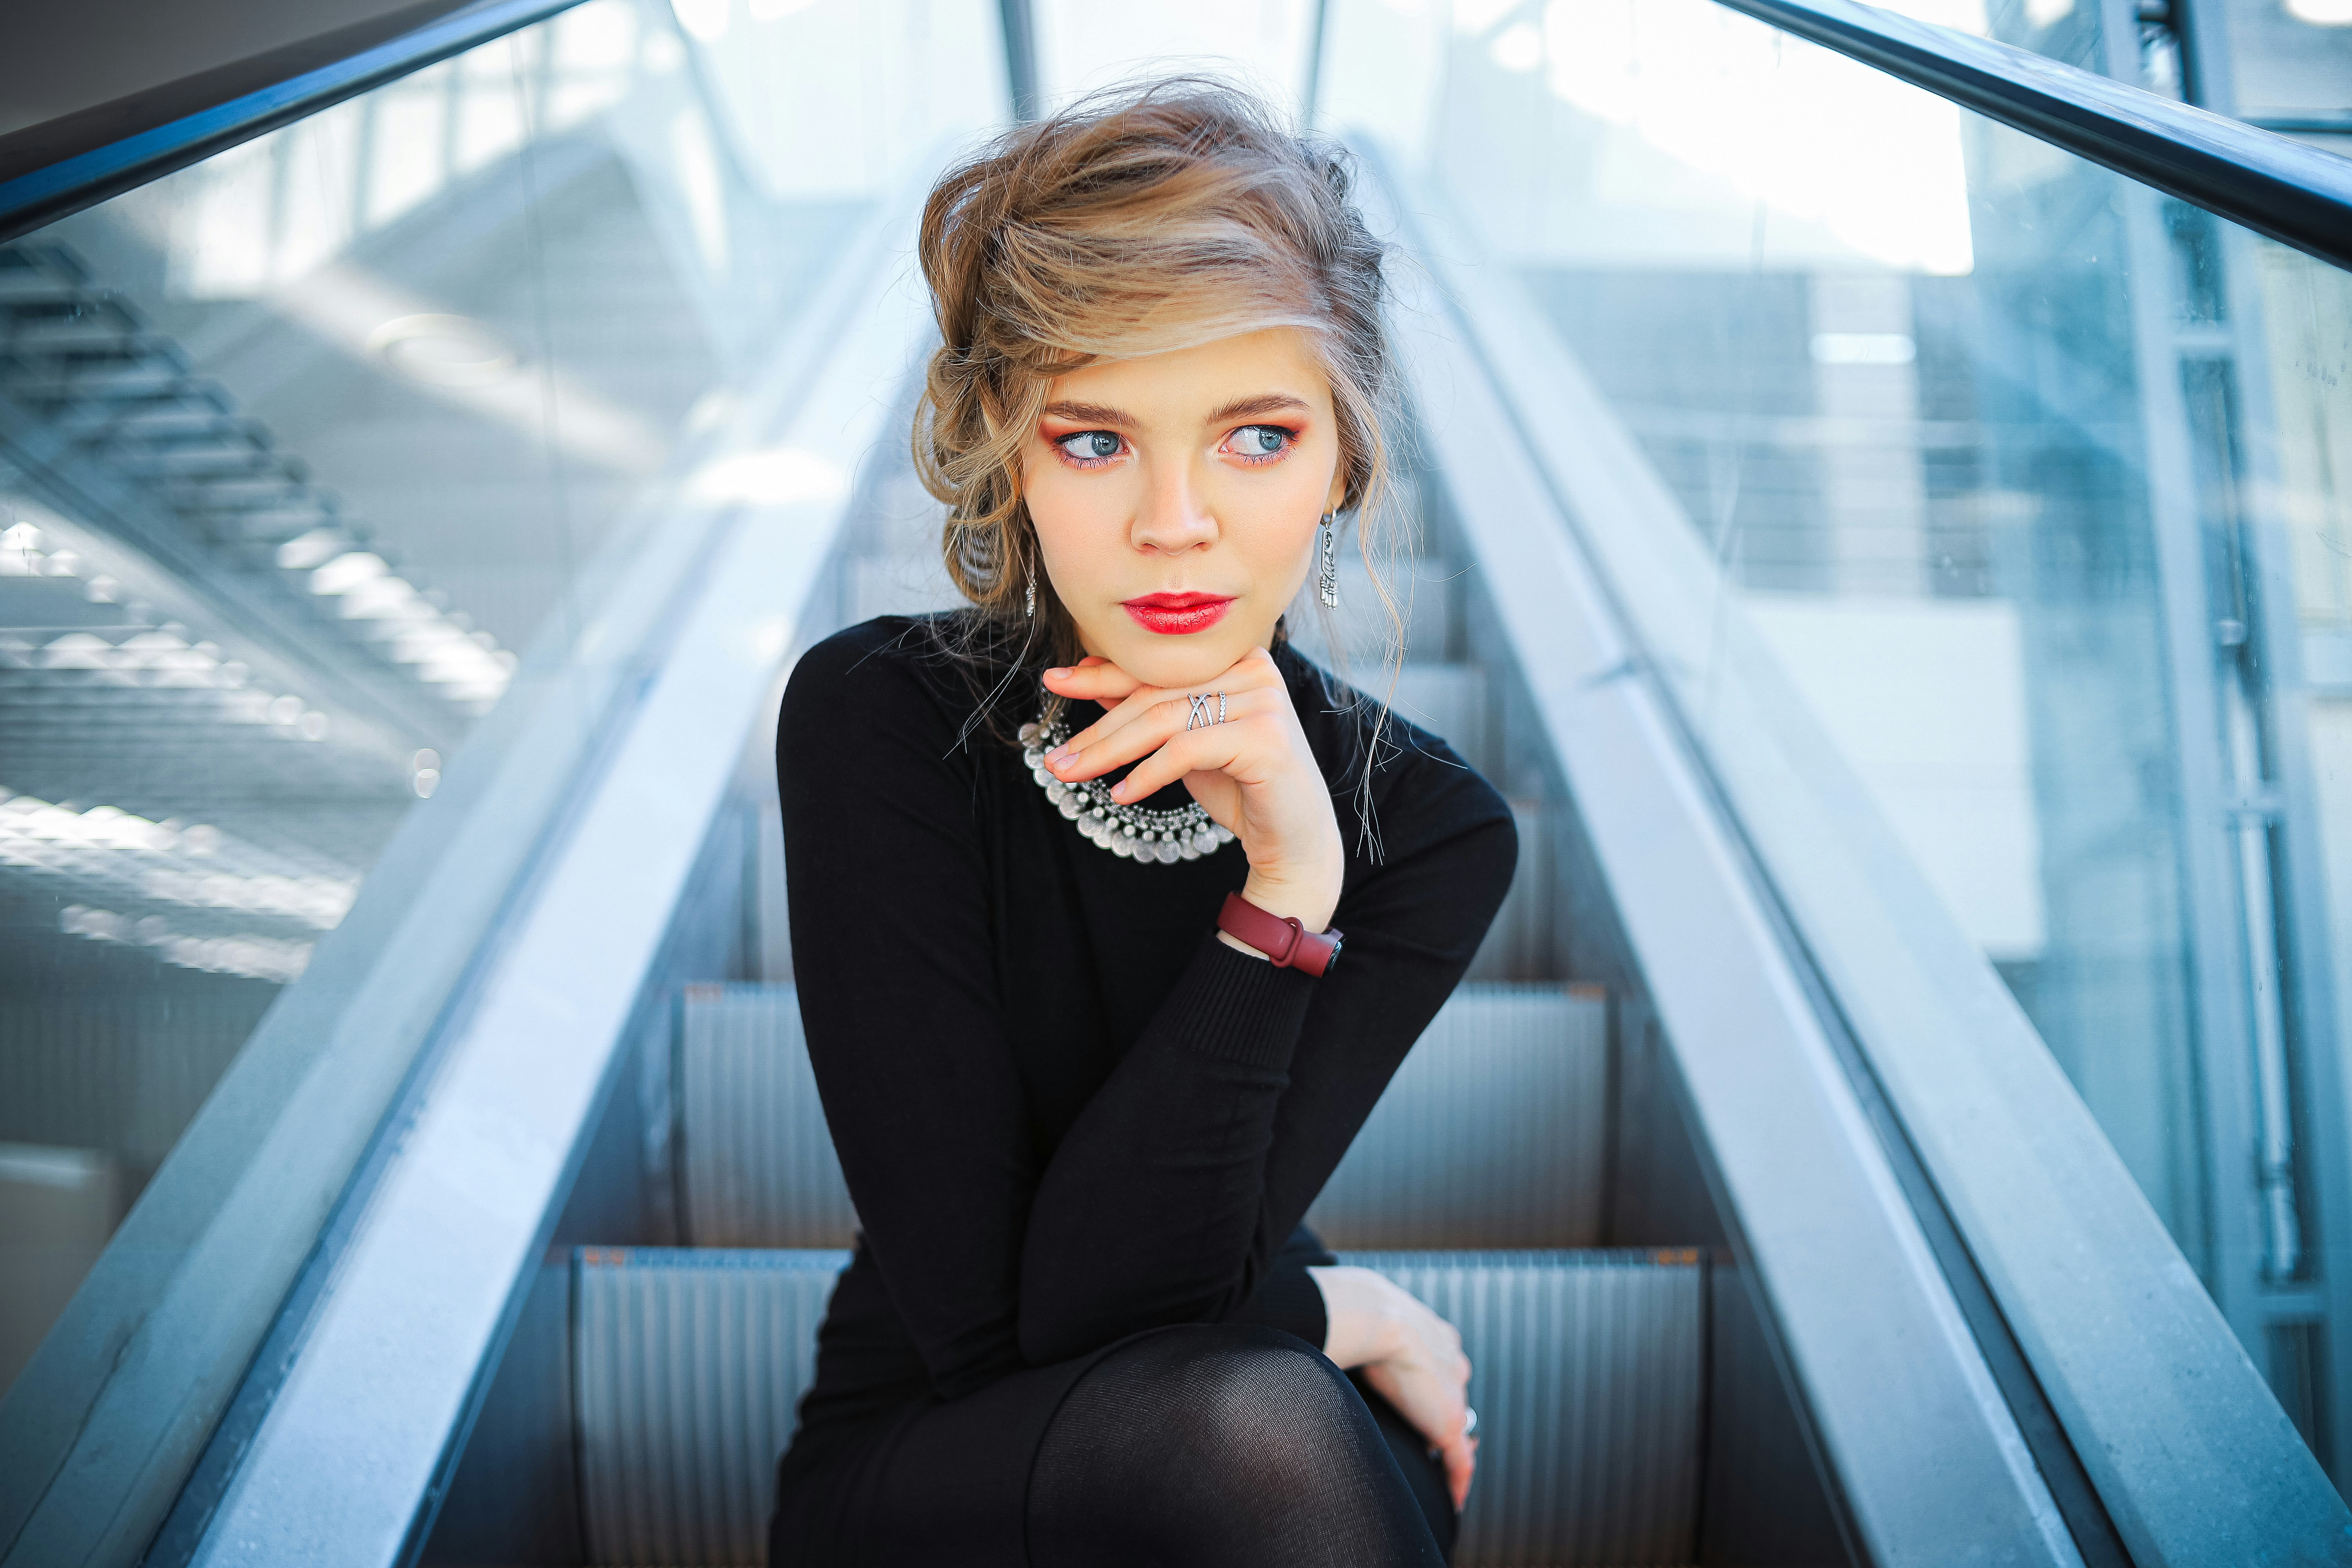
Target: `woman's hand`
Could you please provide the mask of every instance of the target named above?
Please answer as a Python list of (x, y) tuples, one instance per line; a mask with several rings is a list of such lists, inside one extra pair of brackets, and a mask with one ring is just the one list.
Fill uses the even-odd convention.
[(1374, 1270), (1348, 1266), (1309, 1268), (1325, 1300), (1328, 1326), (1325, 1352), (1342, 1370), (1360, 1370), (1368, 1383), (1428, 1440), (1444, 1462), (1454, 1505), (1458, 1512), (1465, 1502), (1475, 1470), (1477, 1441), (1467, 1434), (1466, 1386), (1472, 1371), (1456, 1330), (1416, 1298)]
[[(1138, 764), (1112, 793), (1122, 803), (1135, 803), (1180, 779), (1212, 819), (1239, 838), (1251, 867), (1243, 895), (1276, 916), (1296, 917), (1309, 932), (1327, 929), (1340, 891), (1345, 856), (1328, 784), (1305, 738), (1290, 695), (1269, 653), (1255, 648), (1222, 674), (1181, 690), (1147, 686), (1108, 661), (1091, 657), (1076, 666), (1045, 672), (1047, 689), (1067, 699), (1097, 700), (1109, 711), (1045, 757), (1046, 768), (1066, 783), (1095, 778), (1129, 762)], [(1219, 692), (1223, 693), (1225, 721), (1187, 730), (1194, 695), (1207, 695), (1213, 720)]]

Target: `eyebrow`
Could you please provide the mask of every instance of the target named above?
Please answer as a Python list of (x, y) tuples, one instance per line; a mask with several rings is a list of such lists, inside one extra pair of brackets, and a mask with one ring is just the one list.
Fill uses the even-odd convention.
[(1309, 405), (1302, 399), (1288, 394), (1274, 393), (1241, 399), (1225, 405), (1212, 413), (1204, 422), (1213, 425), (1260, 416), (1286, 412), (1309, 412)]
[(1118, 409), (1104, 405), (1075, 402), (1055, 402), (1041, 409), (1041, 415), (1078, 424), (1132, 429), (1137, 423), (1132, 416)]
[[(1233, 401), (1213, 411), (1203, 422), (1211, 426), (1276, 413), (1310, 411), (1309, 405), (1296, 395), (1279, 393), (1268, 393)], [(1122, 429), (1134, 429), (1139, 422), (1131, 415), (1112, 406), (1078, 402), (1062, 401), (1046, 405), (1041, 411), (1042, 416), (1081, 425)]]

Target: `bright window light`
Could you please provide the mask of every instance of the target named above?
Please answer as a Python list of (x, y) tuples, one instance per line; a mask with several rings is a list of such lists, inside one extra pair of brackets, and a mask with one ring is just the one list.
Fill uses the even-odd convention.
[(837, 498), (846, 492), (847, 478), (838, 467), (820, 455), (798, 448), (779, 448), (721, 459), (702, 469), (692, 483), (692, 492), (699, 500), (775, 506)]
[(1811, 342), (1811, 353), (1814, 363), (1825, 365), (1903, 365), (1914, 363), (1916, 353), (1916, 342), (1906, 334), (1889, 332), (1832, 332), (1815, 333)]
[(1530, 24), (1521, 23), (1506, 29), (1495, 37), (1489, 51), (1496, 63), (1507, 70), (1517, 72), (1533, 71), (1543, 63), (1544, 54), (1543, 36), (1538, 28)]
[(672, 8), (680, 25), (691, 37), (707, 45), (719, 43), (728, 34), (732, 14), (732, 0), (673, 0)]

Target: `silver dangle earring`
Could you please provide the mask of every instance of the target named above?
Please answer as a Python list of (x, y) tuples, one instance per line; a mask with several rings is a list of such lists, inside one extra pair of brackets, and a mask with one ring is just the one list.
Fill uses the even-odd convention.
[(1025, 618), (1034, 619), (1036, 606), (1036, 594), (1034, 568), (1027, 575), (1025, 594)]
[(1336, 552), (1336, 513), (1327, 513), (1322, 517), (1319, 533), (1320, 557), (1319, 582), (1319, 597), (1326, 609), (1337, 609), (1339, 605)]

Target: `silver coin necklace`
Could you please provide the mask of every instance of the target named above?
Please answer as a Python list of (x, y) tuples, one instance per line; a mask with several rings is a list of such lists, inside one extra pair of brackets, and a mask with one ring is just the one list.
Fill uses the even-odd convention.
[(1044, 765), (1045, 754), (1066, 742), (1070, 732), (1066, 711), (1051, 703), (1038, 720), (1019, 728), (1024, 761), (1050, 803), (1092, 843), (1114, 854), (1143, 863), (1171, 864), (1212, 853), (1235, 838), (1232, 832), (1213, 821), (1197, 800), (1173, 810), (1156, 810), (1123, 804), (1111, 797), (1109, 781), (1101, 778), (1067, 783), (1055, 777)]

